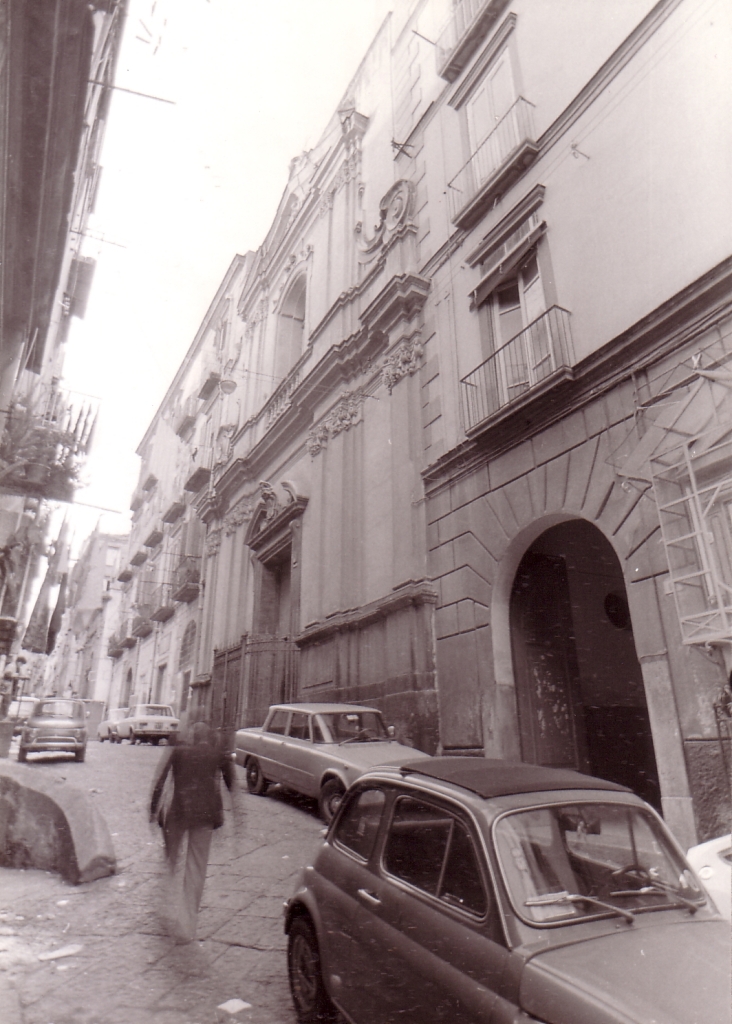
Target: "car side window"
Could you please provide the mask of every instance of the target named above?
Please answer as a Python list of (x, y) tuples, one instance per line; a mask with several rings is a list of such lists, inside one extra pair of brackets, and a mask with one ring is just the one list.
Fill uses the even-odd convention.
[(281, 735), (285, 734), (289, 712), (282, 709), (276, 709), (273, 713), (266, 730), (267, 732)]
[(334, 842), (354, 853), (365, 861), (369, 858), (373, 850), (385, 801), (385, 794), (381, 789), (368, 788), (360, 791), (351, 797), (347, 805), (341, 813), (334, 835)]
[(465, 825), (448, 811), (410, 797), (400, 797), (396, 803), (384, 850), (384, 866), (390, 874), (451, 906), (460, 908), (481, 917), (487, 912), (487, 899), (474, 843)]
[(290, 737), (302, 740), (310, 740), (309, 721), (309, 715), (301, 712), (292, 712), (288, 734)]

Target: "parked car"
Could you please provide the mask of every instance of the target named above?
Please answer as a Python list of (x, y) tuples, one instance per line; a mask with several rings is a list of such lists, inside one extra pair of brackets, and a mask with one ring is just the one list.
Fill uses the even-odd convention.
[(82, 700), (77, 699), (53, 697), (38, 700), (20, 736), (18, 754), (18, 761), (26, 762), (28, 753), (43, 751), (72, 752), (75, 756), (75, 760), (81, 762), (85, 760), (88, 733), (86, 725), (87, 711)]
[(687, 859), (722, 914), (728, 920), (732, 920), (732, 835), (728, 835), (707, 841), (692, 848), (687, 851)]
[(124, 739), (128, 739), (131, 744), (147, 742), (157, 745), (161, 739), (169, 740), (176, 735), (179, 725), (179, 721), (173, 714), (171, 706), (156, 704), (140, 704), (130, 708), (127, 716), (119, 720), (116, 724), (116, 741), (120, 742)]
[(118, 738), (116, 728), (118, 722), (128, 716), (129, 712), (129, 708), (117, 708), (109, 711), (106, 719), (100, 722), (97, 728), (97, 737), (100, 742), (107, 740), (111, 742), (116, 742)]
[(347, 787), (368, 769), (376, 765), (403, 764), (409, 759), (424, 759), (425, 753), (395, 741), (393, 727), (386, 728), (379, 710), (358, 705), (331, 703), (274, 704), (270, 708), (263, 726), (241, 729), (236, 733), (235, 754), (237, 763), (245, 769), (247, 786), (250, 793), (263, 796), (271, 783), (280, 783), (290, 790), (318, 799), (320, 812), (326, 822), (330, 821)]
[(687, 863), (683, 853), (655, 811), (624, 787), (569, 771), (469, 757), (438, 757), (390, 768), (376, 768), (362, 775), (347, 792), (324, 840), (285, 907), (290, 987), (299, 1022), (332, 1019), (336, 1007), (353, 1024), (418, 1020), (423, 1024), (458, 1021), (462, 1024), (568, 1024), (569, 1020), (590, 1024), (699, 1024), (730, 1024), (730, 930)]
[(32, 696), (21, 696), (10, 703), (7, 715), (7, 719), (14, 721), (13, 736), (17, 736), (21, 734), (24, 726), (30, 717), (37, 702), (37, 698)]

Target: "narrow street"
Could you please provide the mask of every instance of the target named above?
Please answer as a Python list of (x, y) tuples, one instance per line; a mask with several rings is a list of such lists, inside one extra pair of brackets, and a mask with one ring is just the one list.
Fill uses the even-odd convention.
[[(270, 798), (257, 798), (246, 793), (242, 771), (237, 769), (244, 819), (243, 834), (235, 835), (231, 815), (214, 837), (195, 943), (177, 947), (166, 935), (158, 918), (163, 895), (163, 864), (160, 828), (148, 823), (147, 808), (152, 774), (165, 748), (89, 743), (85, 764), (41, 754), (28, 760), (29, 770), (53, 776), (62, 784), (88, 791), (108, 822), (118, 858), (117, 875), (75, 887), (44, 871), (0, 869), (0, 1020), (5, 1024), (207, 1024), (232, 1018), (217, 1007), (234, 999), (250, 1004), (232, 1019), (267, 1024), (291, 1024), (295, 1019), (288, 990), (282, 904), (293, 888), (300, 867), (310, 860), (322, 826), (312, 803), (274, 791)], [(43, 962), (39, 956), (68, 947), (82, 947), (71, 955)]]

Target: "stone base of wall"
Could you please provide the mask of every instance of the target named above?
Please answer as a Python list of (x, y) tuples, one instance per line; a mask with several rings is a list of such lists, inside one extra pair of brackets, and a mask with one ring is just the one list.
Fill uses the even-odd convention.
[[(689, 782), (692, 796), (699, 842), (727, 834), (730, 830), (730, 820), (732, 820), (732, 799), (730, 790), (732, 783), (726, 773), (719, 741), (715, 739), (707, 740), (686, 740), (684, 746)], [(732, 755), (732, 749), (727, 753), (728, 763)], [(727, 741), (727, 747), (732, 748), (731, 744)]]
[(307, 628), (297, 639), (300, 655), (298, 700), (307, 701), (331, 701), (368, 704), (382, 711), (388, 724), (395, 725), (398, 740), (435, 754), (438, 744), (438, 718), (432, 633), (432, 612), (436, 594), (429, 584), (414, 582), (399, 588), (383, 599), (358, 609), (334, 615)]

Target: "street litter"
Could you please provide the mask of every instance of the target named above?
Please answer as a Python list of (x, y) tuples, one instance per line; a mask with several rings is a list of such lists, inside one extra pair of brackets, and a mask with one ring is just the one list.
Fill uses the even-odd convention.
[(217, 1006), (217, 1009), (233, 1015), (243, 1010), (252, 1008), (252, 1004), (247, 1003), (242, 1000), (237, 998), (233, 998)]
[(82, 951), (84, 945), (78, 944), (73, 944), (50, 952), (39, 954), (37, 958), (40, 961), (49, 961), (63, 958), (75, 955)]
[(56, 905), (60, 907), (65, 906), (68, 904), (69, 900), (67, 899), (58, 900)]

